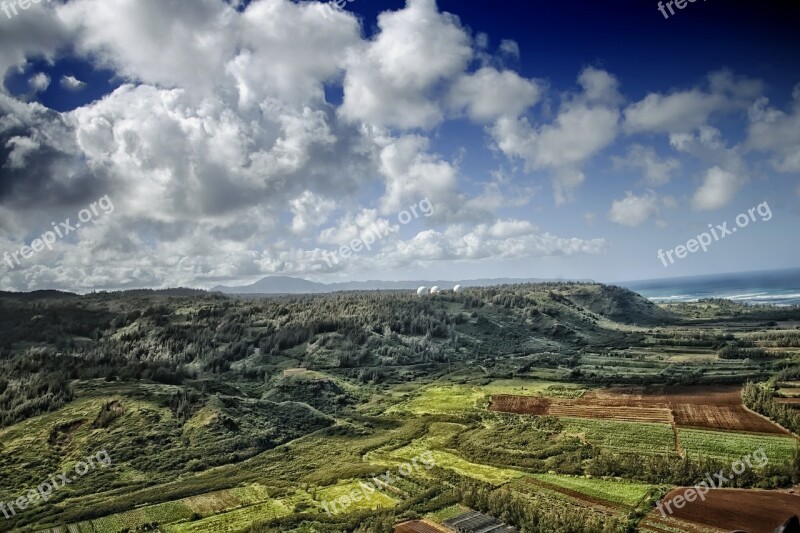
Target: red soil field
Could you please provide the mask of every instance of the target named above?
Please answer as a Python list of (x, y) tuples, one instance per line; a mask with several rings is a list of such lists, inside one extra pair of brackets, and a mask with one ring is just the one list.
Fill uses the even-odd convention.
[(489, 410), (521, 414), (565, 416), (581, 418), (608, 419), (639, 422), (673, 423), (677, 426), (771, 434), (788, 434), (783, 428), (748, 410), (743, 406), (738, 386), (655, 386), (651, 387), (634, 387), (626, 389), (607, 389), (591, 391), (576, 399), (549, 398), (508, 395), (494, 395)]
[(519, 414), (546, 415), (549, 414), (550, 399), (537, 397), (500, 394), (500, 395), (492, 395), (489, 410), (503, 412)]
[(742, 406), (704, 406), (681, 404), (673, 407), (676, 424), (681, 426), (720, 429), (734, 431), (780, 434), (788, 433), (775, 424), (747, 410)]
[[(780, 525), (793, 515), (800, 515), (800, 495), (779, 491), (726, 489), (714, 489), (705, 494), (705, 502), (697, 499), (693, 502), (687, 502), (683, 508), (679, 509), (672, 505), (673, 513), (665, 519), (656, 508), (647, 517), (644, 525), (661, 526), (676, 525), (675, 519), (693, 523), (701, 527), (706, 526), (726, 531), (743, 530), (749, 533), (771, 533)], [(677, 495), (682, 495), (686, 488), (672, 490), (661, 502), (670, 500)]]
[(550, 415), (562, 417), (589, 418), (641, 422), (660, 423), (669, 424), (671, 421), (670, 411), (666, 407), (662, 408), (656, 408), (650, 407), (646, 408), (636, 407), (614, 407), (583, 405), (571, 405), (551, 404), (549, 411)]

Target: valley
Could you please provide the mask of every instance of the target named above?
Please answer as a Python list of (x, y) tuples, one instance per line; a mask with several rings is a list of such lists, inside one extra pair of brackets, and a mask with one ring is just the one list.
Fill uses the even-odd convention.
[[(800, 310), (791, 307), (747, 306), (719, 300), (655, 305), (626, 289), (589, 283), (542, 283), (478, 288), (420, 298), (406, 290), (275, 297), (238, 297), (188, 290), (105, 293), (77, 296), (64, 293), (1, 294), (0, 431), (0, 501), (7, 502), (90, 453), (105, 449), (112, 462), (1, 521), (0, 530), (113, 533), (140, 531), (376, 532), (446, 530), (444, 522), (472, 508), (525, 531), (728, 532), (736, 519), (753, 531), (770, 531), (800, 509), (800, 496), (789, 491), (800, 481), (799, 416), (793, 401), (800, 378)], [(664, 518), (655, 505), (673, 490), (692, 485), (760, 449), (768, 461), (731, 478), (727, 486), (711, 491), (702, 508), (693, 503)], [(350, 500), (342, 512), (327, 513), (323, 504), (339, 501), (386, 472), (394, 472), (390, 486)], [(763, 496), (776, 506), (768, 515), (741, 503)], [(432, 458), (432, 467), (402, 469), (422, 456)]]

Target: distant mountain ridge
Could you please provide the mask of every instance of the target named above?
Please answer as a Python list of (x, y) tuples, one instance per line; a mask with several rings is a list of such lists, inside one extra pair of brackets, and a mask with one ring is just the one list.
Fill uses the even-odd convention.
[(421, 286), (430, 287), (436, 285), (448, 290), (457, 284), (467, 287), (481, 287), (499, 285), (564, 281), (573, 281), (592, 282), (592, 280), (575, 280), (528, 278), (487, 278), (455, 281), (441, 280), (382, 281), (376, 280), (332, 283), (328, 284), (311, 281), (301, 278), (282, 276), (273, 276), (264, 278), (252, 284), (241, 286), (229, 286), (219, 285), (209, 290), (213, 292), (220, 292), (224, 294), (304, 294), (327, 293), (343, 291), (396, 290), (413, 290)]

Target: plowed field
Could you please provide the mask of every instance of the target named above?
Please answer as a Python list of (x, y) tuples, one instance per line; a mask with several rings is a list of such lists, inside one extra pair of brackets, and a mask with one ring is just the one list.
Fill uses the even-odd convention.
[(608, 389), (591, 391), (576, 399), (563, 399), (508, 395), (496, 395), (491, 398), (490, 410), (522, 414), (545, 415), (640, 422), (670, 423), (674, 421), (677, 426), (771, 434), (787, 434), (783, 428), (748, 410), (743, 406), (739, 386), (689, 387), (685, 386), (675, 387), (658, 386), (623, 389)]
[[(673, 513), (664, 518), (658, 509), (652, 511), (644, 520), (643, 525), (667, 528), (676, 525), (675, 519), (696, 524), (700, 530), (703, 526), (727, 531), (742, 530), (751, 533), (772, 533), (776, 528), (793, 515), (800, 514), (800, 495), (779, 491), (723, 489), (714, 489), (705, 494), (705, 502), (697, 499), (693, 502), (687, 502), (681, 509), (671, 506)], [(662, 502), (670, 501), (675, 495), (682, 495), (686, 489), (676, 489), (667, 494)]]

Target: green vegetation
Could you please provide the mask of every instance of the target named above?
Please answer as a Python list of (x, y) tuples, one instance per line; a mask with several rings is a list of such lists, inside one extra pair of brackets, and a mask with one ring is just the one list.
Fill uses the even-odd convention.
[(549, 484), (579, 492), (583, 494), (610, 502), (626, 506), (633, 507), (637, 505), (653, 487), (652, 485), (613, 480), (546, 474), (540, 474), (532, 476)]
[(671, 427), (665, 424), (624, 422), (608, 420), (596, 420), (572, 418), (562, 418), (565, 434), (573, 435), (589, 443), (605, 449), (627, 452), (641, 452), (651, 454), (668, 455), (676, 453), (674, 434)]
[[(196, 291), (147, 291), (79, 296), (57, 293), (0, 296), (0, 501), (9, 502), (88, 455), (105, 448), (112, 459), (111, 467), (94, 469), (54, 493), (49, 501), (35, 504), (0, 523), (0, 529), (34, 530), (71, 524), (74, 531), (110, 532), (145, 531), (386, 532), (397, 521), (425, 517), (439, 522), (468, 506), (500, 517), (524, 531), (626, 531), (646, 514), (658, 492), (675, 485), (690, 484), (763, 446), (770, 465), (738, 475), (734, 486), (773, 488), (800, 481), (800, 457), (795, 438), (694, 429), (674, 430), (671, 424), (495, 413), (487, 410), (491, 394), (534, 396), (544, 405), (558, 401), (594, 401), (610, 386), (625, 390), (650, 384), (701, 385), (765, 381), (744, 387), (746, 405), (797, 432), (798, 410), (774, 401), (775, 384), (800, 382), (797, 332), (773, 329), (779, 321), (799, 320), (800, 309), (743, 306), (719, 301), (656, 306), (627, 290), (596, 284), (551, 283), (473, 289), (421, 299), (404, 292), (360, 293), (278, 298), (233, 298)], [(393, 485), (331, 517), (321, 507), (388, 470), (396, 477)], [(398, 467), (429, 451), (436, 464), (430, 468), (420, 465), (409, 476), (397, 476)]]
[(723, 459), (732, 462), (763, 448), (769, 460), (773, 464), (788, 463), (792, 458), (797, 441), (794, 437), (788, 436), (753, 434), (737, 433), (681, 428), (679, 431), (681, 442), (687, 453), (697, 456), (701, 455)]

